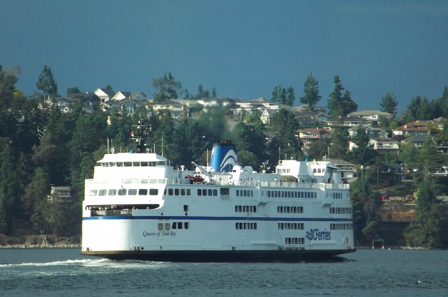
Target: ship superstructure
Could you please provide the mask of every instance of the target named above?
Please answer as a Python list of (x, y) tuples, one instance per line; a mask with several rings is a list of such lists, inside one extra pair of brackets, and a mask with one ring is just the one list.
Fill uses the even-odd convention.
[(349, 185), (345, 184), (333, 164), (328, 161), (306, 161), (286, 160), (280, 161), (274, 173), (261, 173), (248, 166), (237, 165), (236, 150), (230, 142), (222, 142), (215, 145), (212, 155), (211, 167), (202, 167), (196, 164), (196, 170), (175, 169), (167, 164), (167, 159), (154, 153), (128, 153), (108, 154), (95, 165), (94, 179), (86, 180), (83, 207), (82, 254), (98, 256), (114, 259), (142, 259), (160, 261), (295, 261), (305, 259), (318, 259), (354, 251), (352, 208), (349, 195)]

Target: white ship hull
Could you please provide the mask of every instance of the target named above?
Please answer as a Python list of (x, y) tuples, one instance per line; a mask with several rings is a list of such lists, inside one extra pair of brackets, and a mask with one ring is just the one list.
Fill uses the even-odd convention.
[[(95, 179), (86, 181), (86, 198), (83, 204), (82, 254), (115, 259), (140, 259), (158, 261), (231, 261), (291, 261), (323, 259), (331, 256), (355, 251), (352, 220), (352, 208), (349, 197), (349, 186), (339, 182), (327, 183), (327, 177), (323, 183), (316, 178), (304, 179), (291, 182), (281, 181), (282, 175), (259, 174), (235, 175), (230, 179), (219, 172), (212, 179), (199, 182), (190, 178), (194, 172), (170, 170), (166, 165), (162, 176), (162, 167), (155, 167), (159, 179), (137, 177), (149, 175), (141, 172), (131, 178), (117, 179), (117, 171), (123, 172), (126, 168), (95, 167)], [(311, 164), (304, 164), (305, 168), (312, 170)], [(143, 168), (131, 168), (134, 173)], [(147, 157), (152, 154), (138, 154)], [(126, 194), (117, 195), (120, 191)]]

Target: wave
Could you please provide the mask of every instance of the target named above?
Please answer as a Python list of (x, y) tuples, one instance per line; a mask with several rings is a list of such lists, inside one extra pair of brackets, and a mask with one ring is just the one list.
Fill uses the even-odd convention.
[(29, 262), (24, 263), (2, 264), (0, 264), (0, 268), (5, 267), (23, 267), (32, 266), (34, 267), (39, 266), (43, 267), (52, 266), (63, 266), (76, 265), (80, 265), (92, 263), (99, 263), (108, 261), (110, 260), (104, 259), (84, 259), (80, 260), (66, 260), (62, 261), (44, 262), (40, 262), (33, 263), (35, 262), (27, 263)]
[(85, 259), (69, 260), (46, 262), (32, 262), (20, 263), (4, 264), (0, 264), (0, 268), (27, 267), (45, 267), (68, 266), (76, 266), (94, 268), (96, 267), (99, 268), (105, 267), (110, 268), (131, 268), (135, 269), (142, 268), (159, 268), (164, 267), (171, 266), (175, 263), (165, 262), (144, 261), (134, 260), (118, 261), (106, 259), (96, 259)]

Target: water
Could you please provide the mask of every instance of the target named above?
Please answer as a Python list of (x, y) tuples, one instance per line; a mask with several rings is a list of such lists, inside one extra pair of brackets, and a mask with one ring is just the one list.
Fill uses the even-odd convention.
[(448, 251), (404, 250), (359, 250), (355, 253), (342, 256), (338, 260), (316, 263), (219, 263), (180, 263), (137, 261), (115, 261), (81, 256), (78, 249), (0, 249), (0, 296), (154, 296), (342, 296), (446, 296), (448, 292)]

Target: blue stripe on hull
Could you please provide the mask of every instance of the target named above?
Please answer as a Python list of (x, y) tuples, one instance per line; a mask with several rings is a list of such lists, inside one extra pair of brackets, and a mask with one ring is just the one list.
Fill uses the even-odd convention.
[(184, 220), (197, 220), (220, 221), (239, 221), (243, 220), (248, 221), (307, 221), (330, 222), (342, 222), (353, 221), (349, 218), (280, 218), (276, 218), (238, 217), (205, 217), (183, 216), (98, 216), (96, 217), (83, 217), (83, 220), (156, 220), (161, 219)]

